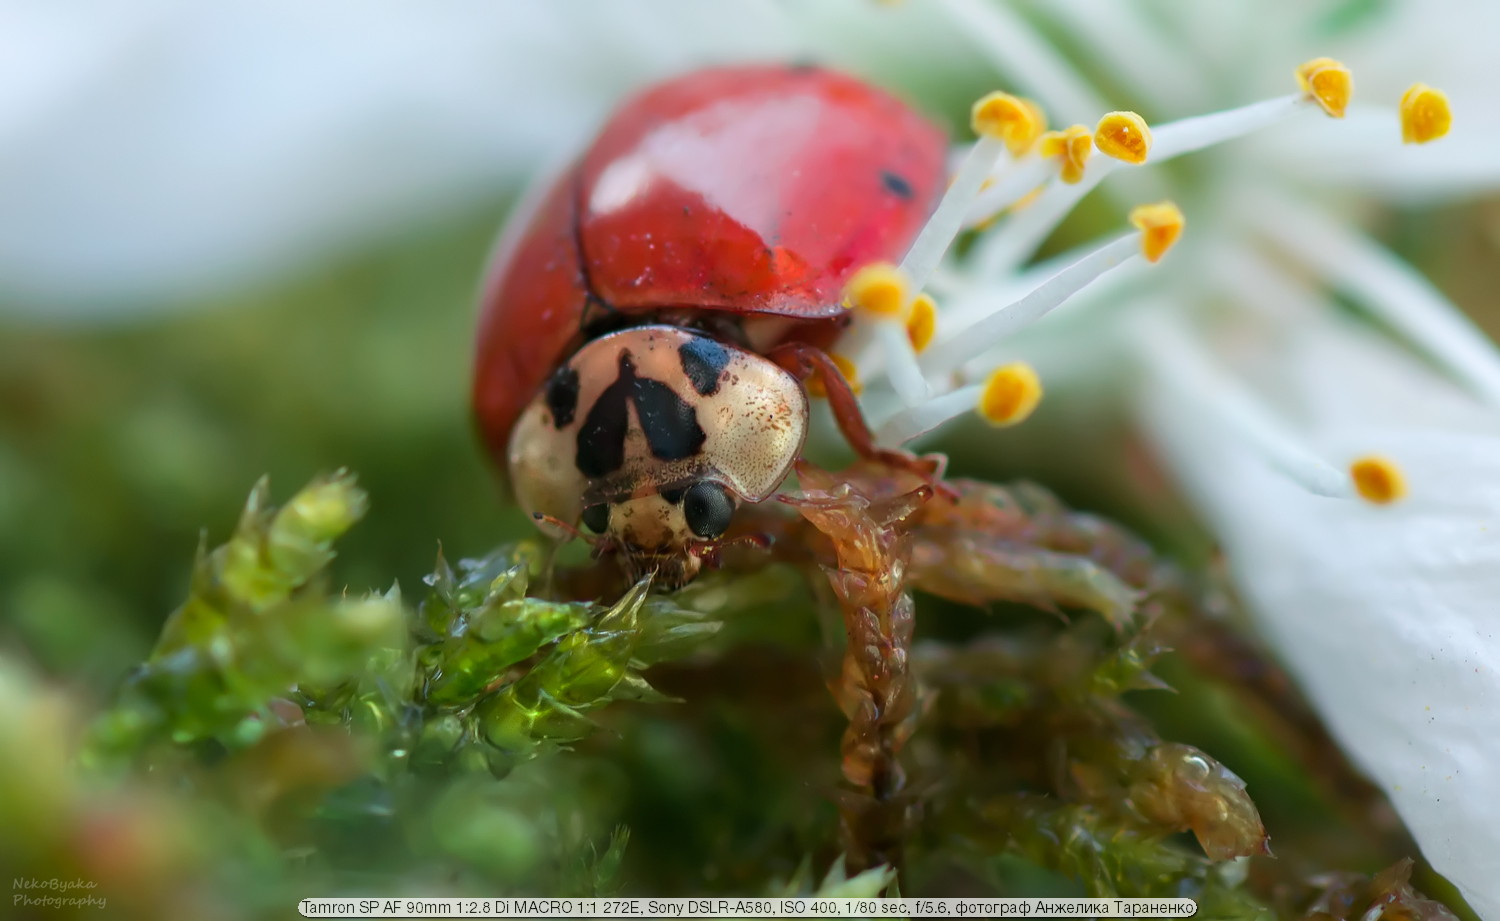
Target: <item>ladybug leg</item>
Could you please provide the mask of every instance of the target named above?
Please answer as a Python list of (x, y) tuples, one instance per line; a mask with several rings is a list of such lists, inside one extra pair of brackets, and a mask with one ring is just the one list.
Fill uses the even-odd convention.
[(769, 351), (767, 357), (805, 382), (815, 375), (821, 382), (841, 433), (860, 457), (900, 470), (908, 471), (933, 484), (946, 494), (952, 491), (942, 488), (940, 482), (948, 460), (941, 454), (916, 455), (908, 451), (887, 449), (877, 446), (851, 385), (842, 371), (829, 355), (821, 349), (804, 343), (788, 343)]

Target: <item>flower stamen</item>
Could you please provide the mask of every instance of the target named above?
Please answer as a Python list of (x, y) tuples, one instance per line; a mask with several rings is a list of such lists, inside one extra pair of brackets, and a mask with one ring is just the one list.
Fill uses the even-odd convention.
[(993, 426), (1006, 427), (1020, 423), (1032, 414), (1042, 398), (1043, 389), (1038, 375), (1029, 364), (1018, 362), (1001, 367), (990, 373), (980, 390), (977, 409), (980, 417)]
[(917, 294), (912, 303), (911, 311), (906, 321), (907, 336), (915, 353), (920, 354), (929, 346), (935, 334), (937, 311), (935, 300), (926, 292)]
[(1035, 101), (1000, 92), (993, 92), (975, 102), (971, 112), (971, 124), (974, 132), (982, 137), (999, 137), (1013, 156), (1019, 156), (1027, 152), (1046, 129), (1046, 114)]
[(1403, 142), (1409, 144), (1424, 144), (1445, 136), (1451, 128), (1452, 120), (1451, 108), (1446, 93), (1421, 83), (1416, 83), (1403, 94), (1399, 108)]
[[(862, 279), (859, 272), (850, 282), (849, 301), (875, 300), (865, 305), (865, 312), (878, 317), (873, 333), (885, 355), (893, 388), (906, 406), (915, 405), (926, 399), (930, 391), (917, 366), (913, 337), (905, 328), (912, 292), (922, 289), (963, 227), (965, 216), (999, 158), (1007, 149), (1018, 155), (1031, 147), (1045, 128), (1045, 115), (1035, 102), (995, 91), (974, 102), (971, 112), (971, 127), (979, 137), (960, 166), (934, 212), (918, 234), (898, 268), (886, 267)], [(856, 291), (856, 282), (862, 284), (879, 279), (880, 285), (866, 292)], [(894, 284), (895, 273), (901, 275), (901, 285)], [(893, 299), (899, 290), (899, 303)]]
[(908, 276), (903, 270), (887, 263), (876, 263), (860, 268), (850, 279), (845, 288), (845, 301), (856, 314), (869, 318), (873, 334), (887, 361), (887, 373), (897, 394), (906, 405), (914, 405), (926, 399), (930, 391), (917, 363), (916, 354), (906, 328), (912, 287)]
[[(1244, 448), (1309, 493), (1328, 498), (1348, 499), (1364, 493), (1352, 470), (1343, 472), (1308, 449), (1247, 389), (1207, 361), (1204, 351), (1176, 326), (1158, 315), (1142, 320), (1136, 331), (1141, 340), (1142, 354), (1151, 356), (1151, 369), (1171, 392), (1202, 405), (1204, 418), (1217, 420), (1224, 432), (1240, 440)], [(1392, 484), (1401, 484), (1398, 470), (1387, 462), (1387, 467), (1377, 470), (1358, 467), (1370, 482), (1374, 496), (1382, 475)], [(1388, 491), (1394, 497), (1402, 485)]]
[(845, 288), (845, 300), (849, 307), (883, 319), (904, 318), (909, 287), (906, 275), (890, 263), (874, 263), (860, 268), (850, 279)]
[(1059, 177), (1065, 183), (1077, 183), (1083, 178), (1085, 167), (1094, 147), (1094, 138), (1085, 126), (1075, 125), (1063, 130), (1048, 132), (1042, 136), (1038, 145), (1038, 153), (1044, 159), (1061, 161)]
[(899, 446), (919, 437), (960, 416), (973, 411), (993, 427), (1006, 427), (1018, 424), (1030, 416), (1039, 404), (1044, 392), (1038, 375), (1029, 364), (1017, 362), (996, 369), (988, 374), (983, 383), (964, 386), (932, 398), (922, 404), (901, 410), (883, 423), (875, 435), (880, 444)]
[(1074, 262), (1018, 300), (990, 314), (932, 347), (920, 360), (920, 367), (929, 374), (949, 373), (991, 348), (1000, 341), (1036, 321), (1107, 272), (1138, 255), (1155, 263), (1179, 237), (1184, 222), (1180, 211), (1170, 201), (1134, 209), (1130, 219), (1140, 230), (1112, 240)]
[(1141, 231), (1141, 253), (1148, 262), (1155, 263), (1171, 248), (1180, 235), (1185, 224), (1185, 219), (1179, 208), (1171, 200), (1155, 204), (1143, 205), (1133, 209), (1129, 217), (1130, 223)]
[[(1326, 62), (1304, 74), (1299, 71), (1299, 83), (1312, 88), (1311, 79), (1326, 89), (1326, 99), (1307, 92), (1290, 94), (1232, 109), (1178, 120), (1150, 128), (1129, 118), (1133, 113), (1112, 113), (1101, 119), (1095, 141), (1110, 157), (1090, 160), (1076, 184), (1049, 182), (1036, 203), (981, 240), (969, 262), (971, 273), (978, 278), (989, 278), (1012, 271), (1029, 256), (1086, 195), (1115, 170), (1130, 162), (1105, 149), (1116, 135), (1126, 141), (1139, 130), (1151, 163), (1160, 164), (1173, 158), (1261, 131), (1291, 118), (1338, 101), (1335, 85), (1341, 68), (1346, 78), (1348, 70), (1327, 59), (1318, 59)], [(1028, 161), (1022, 161), (1015, 170), (1016, 177), (1005, 176), (983, 198), (984, 207), (974, 207), (968, 215), (967, 226), (976, 226), (1030, 193), (1037, 183), (1032, 174), (1022, 176)], [(1118, 153), (1129, 153), (1130, 148), (1122, 142)]]
[(1386, 458), (1378, 456), (1369, 456), (1355, 460), (1350, 467), (1350, 476), (1360, 497), (1373, 504), (1390, 504), (1403, 498), (1406, 493), (1406, 483), (1401, 470), (1395, 463)]
[(1009, 147), (1028, 148), (1045, 127), (1045, 122), (1039, 121), (1040, 109), (1033, 104), (1004, 93), (994, 92), (976, 101), (971, 110), (971, 126), (979, 137), (959, 167), (937, 207), (912, 244), (901, 264), (915, 290), (920, 290), (964, 225), (965, 216), (1001, 154)]
[(1331, 58), (1321, 57), (1308, 61), (1296, 69), (1296, 77), (1303, 92), (1316, 101), (1328, 115), (1334, 118), (1343, 118), (1353, 93), (1352, 74), (1346, 66)]
[(1094, 133), (1095, 143), (1102, 154), (1127, 163), (1137, 165), (1146, 162), (1152, 145), (1152, 134), (1145, 120), (1133, 111), (1118, 111), (1106, 114), (1098, 123)]

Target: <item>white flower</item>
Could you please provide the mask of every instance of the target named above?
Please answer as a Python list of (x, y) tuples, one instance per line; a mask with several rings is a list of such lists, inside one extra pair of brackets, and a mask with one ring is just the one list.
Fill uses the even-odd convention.
[(1387, 792), (1430, 863), (1455, 883), (1482, 918), (1500, 917), (1500, 625), (1495, 616), (1500, 590), (1500, 420), (1494, 411), (1368, 331), (1329, 316), (1301, 320), (1271, 367), (1269, 385), (1298, 410), (1298, 429), (1308, 445), (1329, 458), (1374, 451), (1399, 460), (1411, 492), (1400, 504), (1385, 506), (1313, 496), (1207, 420), (1191, 396), (1159, 378), (1144, 404), (1171, 464), (1222, 542), (1235, 577), (1264, 629), (1347, 752)]
[[(1237, 580), (1273, 643), (1346, 749), (1388, 793), (1428, 858), (1484, 917), (1500, 918), (1500, 644), (1493, 621), (1500, 574), (1500, 363), (1496, 350), (1414, 273), (1336, 218), (1340, 192), (1395, 194), (1471, 192), (1495, 182), (1493, 82), (1452, 85), (1476, 107), (1477, 126), (1432, 149), (1449, 151), (1424, 165), (1426, 150), (1400, 146), (1395, 83), (1473, 67), (1476, 45), (1444, 43), (1423, 74), (1398, 75), (1444, 14), (1467, 30), (1495, 11), (1412, 3), (1363, 36), (1370, 67), (1353, 70), (1365, 99), (1369, 86), (1389, 87), (1385, 104), (1352, 109), (1343, 123), (1308, 117), (1309, 107), (1289, 98), (1156, 126), (1151, 161), (1253, 131), (1263, 136), (1207, 155), (1198, 193), (1184, 200), (1190, 241), (1150, 277), (1114, 272), (1037, 331), (1051, 343), (1065, 338), (1070, 354), (1052, 367), (1061, 378), (1110, 359), (1109, 338), (1122, 338), (1145, 379), (1136, 397), (1162, 452), (1226, 547)], [(902, 441), (960, 413), (986, 390), (976, 383), (952, 391), (954, 377), (972, 381), (1029, 350), (1028, 336), (997, 344), (1126, 257), (1130, 237), (1029, 270), (1025, 263), (1092, 182), (1132, 168), (1094, 158), (1076, 186), (1054, 180), (1038, 200), (1006, 219), (941, 281), (950, 294), (938, 317), (937, 345), (917, 360), (889, 333), (876, 337), (861, 371), (886, 365), (894, 409), (880, 432)], [(1261, 84), (1256, 61), (1283, 46), (1266, 40), (1307, 12), (1276, 3), (1226, 7), (1233, 44), (1206, 42), (1197, 73), (1183, 74), (1169, 38), (1147, 32), (1140, 7), (1080, 2), (1045, 8), (1083, 27), (1143, 98), (1161, 90), (1160, 107), (1202, 103), (1204, 86)], [(1065, 110), (1103, 109), (1090, 88), (1052, 64), (1045, 48), (1028, 45), (1025, 24), (980, 0), (945, 0), (998, 62), (1024, 60), (1047, 77), (1025, 88)], [(1329, 291), (1336, 286), (1391, 328), (1394, 340), (1338, 319)], [(1035, 181), (1022, 161), (1000, 167), (989, 197), (1008, 203)], [(918, 277), (931, 259), (918, 253)]]

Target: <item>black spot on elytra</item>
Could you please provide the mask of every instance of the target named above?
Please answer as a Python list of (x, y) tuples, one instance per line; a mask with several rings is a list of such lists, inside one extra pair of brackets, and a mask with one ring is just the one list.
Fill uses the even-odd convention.
[(578, 371), (565, 365), (557, 370), (548, 381), (545, 393), (545, 401), (553, 416), (555, 427), (559, 429), (571, 424), (575, 416), (579, 394), (580, 385)]
[(707, 437), (697, 421), (694, 409), (662, 382), (638, 377), (630, 352), (622, 351), (619, 361), (619, 376), (601, 394), (590, 409), (577, 436), (576, 465), (580, 472), (591, 478), (603, 477), (623, 466), (625, 441), (629, 425), (628, 405), (633, 402), (651, 453), (660, 460), (678, 460), (698, 454)]
[(678, 348), (683, 370), (697, 392), (701, 395), (707, 396), (717, 392), (720, 378), (729, 361), (729, 352), (719, 343), (711, 339), (694, 336)]
[(914, 190), (909, 181), (899, 174), (889, 171), (882, 171), (881, 180), (885, 189), (903, 199), (911, 199), (914, 195)]

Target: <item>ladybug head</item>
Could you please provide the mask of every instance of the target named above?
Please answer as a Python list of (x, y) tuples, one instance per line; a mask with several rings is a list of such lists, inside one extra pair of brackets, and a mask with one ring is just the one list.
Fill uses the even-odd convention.
[(585, 528), (602, 536), (601, 549), (619, 553), (632, 581), (653, 572), (658, 586), (669, 589), (682, 586), (698, 575), (706, 556), (713, 556), (732, 520), (739, 501), (729, 489), (714, 480), (702, 479), (688, 485), (662, 489), (647, 495), (615, 502), (599, 502), (584, 507), (581, 518)]
[(808, 401), (798, 379), (760, 355), (688, 330), (667, 326), (642, 326), (594, 339), (559, 368), (518, 420), (509, 445), (510, 476), (519, 503), (550, 531), (583, 528), (597, 535), (599, 551), (618, 553), (632, 577), (655, 572), (659, 585), (670, 588), (687, 584), (716, 553), (740, 503), (762, 501), (778, 489), (800, 452), (807, 428)]

